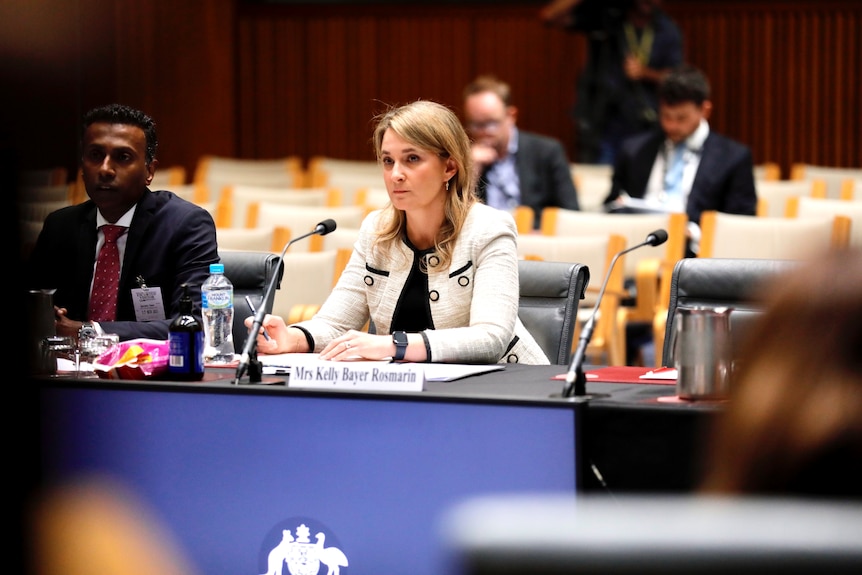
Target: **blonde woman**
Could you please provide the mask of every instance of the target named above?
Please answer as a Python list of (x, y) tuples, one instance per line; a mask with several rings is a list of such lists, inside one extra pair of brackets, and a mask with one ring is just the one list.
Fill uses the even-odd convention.
[[(411, 362), (512, 363), (549, 364), (548, 358), (518, 319), (519, 286), (515, 223), (509, 213), (480, 204), (473, 191), (470, 142), (457, 116), (447, 107), (426, 100), (392, 108), (376, 118), (373, 142), (391, 203), (366, 217), (350, 260), (329, 297), (314, 318), (288, 327), (280, 316), (266, 315), (263, 324), (271, 339), (258, 335), (258, 353), (317, 352), (325, 360), (392, 358)], [(370, 318), (377, 333), (361, 331)]]

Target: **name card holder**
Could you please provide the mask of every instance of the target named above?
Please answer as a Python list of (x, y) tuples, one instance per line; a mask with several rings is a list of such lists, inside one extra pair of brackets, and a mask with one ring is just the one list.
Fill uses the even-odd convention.
[(392, 363), (380, 361), (353, 361), (339, 362), (319, 360), (315, 354), (298, 354), (291, 358), (290, 373), (287, 386), (298, 388), (402, 392), (407, 391), (421, 392), (424, 388), (424, 369), (422, 364), (412, 363)]

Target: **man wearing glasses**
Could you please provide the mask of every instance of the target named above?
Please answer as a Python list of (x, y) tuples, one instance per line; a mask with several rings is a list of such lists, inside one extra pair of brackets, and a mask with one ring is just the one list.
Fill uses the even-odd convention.
[(464, 114), (465, 125), (473, 143), (472, 154), (478, 178), (476, 191), (481, 200), (493, 207), (510, 211), (520, 205), (531, 207), (535, 213), (534, 228), (539, 229), (542, 209), (546, 207), (557, 207), (578, 210), (579, 204), (576, 189), (571, 176), (569, 160), (560, 141), (549, 137), (521, 130), (516, 127), (517, 109), (511, 102), (511, 91), (509, 85), (492, 76), (485, 75), (477, 78), (464, 88)]

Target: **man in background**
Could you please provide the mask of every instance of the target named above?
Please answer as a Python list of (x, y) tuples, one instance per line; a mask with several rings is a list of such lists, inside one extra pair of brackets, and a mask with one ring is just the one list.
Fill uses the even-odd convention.
[(472, 156), (478, 177), (476, 189), (481, 200), (493, 207), (509, 211), (521, 205), (532, 208), (535, 215), (533, 227), (539, 229), (543, 207), (556, 207), (579, 210), (579, 203), (567, 156), (561, 142), (549, 137), (521, 130), (516, 127), (517, 109), (512, 103), (510, 86), (490, 75), (477, 77), (465, 87), (463, 112), (466, 129), (472, 140)]
[(702, 71), (690, 66), (683, 66), (669, 74), (659, 87), (659, 127), (643, 134), (631, 137), (624, 142), (614, 168), (611, 190), (604, 203), (608, 211), (629, 211), (626, 198), (644, 199), (649, 206), (661, 211), (686, 213), (689, 221), (688, 236), (688, 256), (696, 255), (699, 248), (701, 214), (706, 210), (745, 215), (755, 215), (757, 200), (756, 196), (752, 153), (747, 146), (711, 130), (708, 121), (712, 108), (709, 83)]

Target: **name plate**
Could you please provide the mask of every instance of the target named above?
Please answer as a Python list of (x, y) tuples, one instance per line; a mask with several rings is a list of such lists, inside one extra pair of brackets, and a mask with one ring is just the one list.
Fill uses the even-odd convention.
[(424, 387), (424, 369), (422, 364), (410, 363), (393, 363), (377, 361), (356, 361), (338, 362), (318, 360), (314, 354), (304, 358), (292, 357), (288, 387), (324, 389), (341, 389), (375, 391), (422, 391)]

